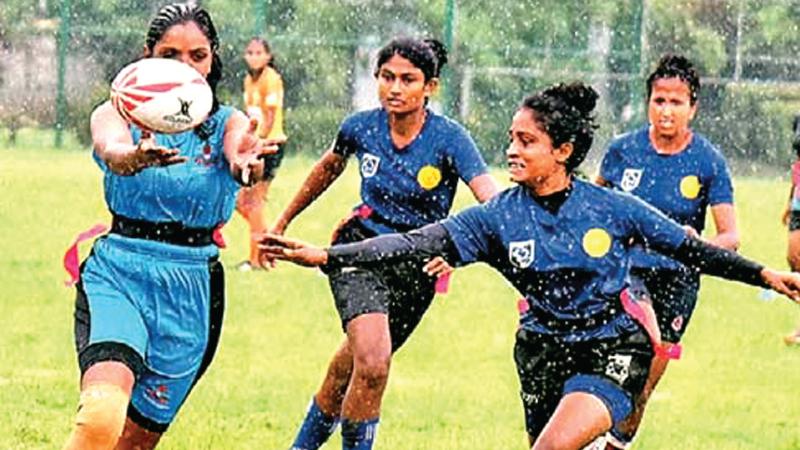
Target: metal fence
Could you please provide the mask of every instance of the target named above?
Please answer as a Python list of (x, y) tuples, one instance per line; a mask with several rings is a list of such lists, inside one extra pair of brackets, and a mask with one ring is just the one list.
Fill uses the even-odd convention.
[[(608, 137), (645, 122), (644, 78), (660, 54), (668, 51), (688, 54), (702, 70), (701, 112), (694, 126), (720, 145), (730, 157), (783, 165), (789, 158), (790, 119), (800, 107), (800, 1), (790, 0), (593, 0), (497, 0), (489, 4), (475, 0), (353, 0), (307, 1), (297, 0), (245, 1), (203, 0), (214, 18), (221, 35), (226, 76), (219, 90), (222, 100), (238, 105), (244, 68), (240, 53), (250, 35), (265, 35), (274, 48), (287, 88), (287, 127), (292, 137), (290, 144), (303, 151), (320, 152), (332, 137), (339, 122), (349, 112), (374, 100), (370, 58), (383, 42), (397, 34), (436, 36), (452, 50), (441, 93), (433, 102), (466, 125), (492, 161), (505, 141), (505, 126), (522, 96), (555, 81), (579, 79), (592, 82), (603, 97), (598, 113), (602, 126), (596, 147), (601, 149)], [(61, 146), (65, 130), (85, 136), (85, 121), (92, 106), (103, 99), (113, 72), (139, 54), (147, 21), (160, 4), (147, 1), (38, 0), (26, 13), (31, 20), (0, 24), (0, 49), (0, 128), (31, 126), (56, 129), (54, 145)], [(15, 0), (0, 4), (0, 12), (10, 12)]]

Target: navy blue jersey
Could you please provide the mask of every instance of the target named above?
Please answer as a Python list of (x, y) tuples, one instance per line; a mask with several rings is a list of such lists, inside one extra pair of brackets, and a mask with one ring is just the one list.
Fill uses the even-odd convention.
[[(170, 166), (147, 168), (132, 176), (123, 176), (111, 172), (103, 161), (95, 154), (95, 160), (104, 171), (105, 201), (112, 212), (129, 218), (158, 222), (179, 222), (188, 227), (210, 228), (227, 221), (232, 214), (239, 185), (232, 177), (228, 162), (223, 151), (224, 130), (228, 119), (233, 111), (231, 107), (221, 107), (204, 124), (211, 130), (207, 140), (202, 140), (193, 130), (175, 134), (153, 134), (157, 145), (181, 150), (179, 155), (189, 157), (187, 162)], [(137, 127), (131, 126), (132, 141), (137, 144), (142, 134)]]
[[(722, 154), (706, 139), (695, 132), (690, 143), (682, 152), (672, 155), (658, 154), (649, 139), (649, 127), (644, 127), (636, 131), (623, 135), (611, 143), (602, 162), (600, 174), (612, 188), (631, 193), (655, 207), (680, 224), (691, 226), (700, 233), (704, 230), (707, 207), (714, 205), (733, 202), (733, 187), (728, 167)], [(680, 268), (680, 263), (642, 248), (634, 257), (632, 266), (675, 269)]]
[(554, 215), (539, 205), (528, 188), (519, 186), (506, 190), (485, 204), (470, 208), (443, 222), (458, 251), (461, 263), (486, 262), (502, 273), (528, 301), (530, 308), (521, 325), (534, 332), (560, 336), (569, 341), (581, 341), (614, 337), (637, 329), (634, 320), (624, 312), (620, 302), (620, 293), (629, 286), (630, 246), (633, 238), (663, 250), (679, 248), (687, 235), (681, 226), (638, 198), (575, 180), (572, 193)]
[(459, 178), (467, 183), (477, 176), (487, 173), (487, 167), (469, 134), (462, 126), (447, 118), (427, 109), (427, 117), (420, 133), (409, 145), (401, 149), (396, 148), (391, 139), (388, 115), (384, 109), (380, 108), (353, 114), (342, 123), (334, 147), (334, 152), (343, 156), (355, 154), (358, 159), (361, 178), (361, 199), (377, 215), (365, 220), (365, 225), (374, 232), (381, 234), (420, 227), (445, 218), (451, 207)]

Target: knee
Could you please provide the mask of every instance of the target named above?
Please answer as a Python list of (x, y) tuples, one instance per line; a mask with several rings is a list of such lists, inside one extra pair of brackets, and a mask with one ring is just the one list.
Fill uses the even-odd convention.
[(789, 242), (787, 252), (787, 261), (792, 271), (800, 271), (800, 231), (791, 231), (789, 238)]
[(546, 435), (541, 435), (534, 444), (531, 450), (570, 450), (575, 448), (574, 443), (567, 439), (563, 439), (558, 436), (558, 434), (548, 434)]
[(81, 394), (73, 432), (64, 450), (83, 449), (90, 450), (113, 449), (123, 431), (127, 414), (127, 410), (130, 398), (120, 387), (112, 384), (97, 384), (86, 387)]
[(787, 261), (789, 266), (791, 270), (796, 272), (800, 272), (800, 254), (797, 252), (790, 252), (787, 256)]
[(368, 388), (378, 388), (384, 385), (388, 378), (391, 355), (390, 351), (385, 352), (379, 351), (371, 351), (366, 354), (355, 356), (355, 374), (367, 384)]

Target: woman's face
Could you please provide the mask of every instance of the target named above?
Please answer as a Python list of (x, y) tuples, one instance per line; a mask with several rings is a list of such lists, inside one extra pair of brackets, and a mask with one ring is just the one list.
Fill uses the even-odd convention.
[(384, 108), (390, 113), (402, 114), (414, 111), (424, 107), (426, 98), (430, 96), (438, 84), (438, 79), (433, 78), (426, 82), (422, 70), (415, 66), (407, 59), (399, 55), (395, 55), (380, 66), (377, 75), (379, 100)]
[(156, 43), (150, 56), (155, 57), (175, 59), (191, 66), (206, 78), (211, 69), (213, 55), (210, 42), (200, 28), (193, 21), (174, 25), (167, 29), (160, 40)]
[(244, 56), (246, 62), (249, 68), (253, 70), (258, 70), (266, 67), (272, 56), (259, 41), (251, 41), (246, 48)]
[(689, 130), (689, 124), (696, 113), (697, 105), (691, 103), (691, 92), (687, 83), (677, 77), (655, 79), (653, 83), (650, 97), (648, 101), (648, 119), (656, 134), (656, 135), (669, 138), (679, 136)]
[(514, 115), (509, 131), (509, 145), (506, 151), (508, 168), (511, 181), (532, 187), (540, 184), (544, 180), (558, 172), (571, 152), (564, 154), (562, 147), (554, 148), (550, 137), (535, 118), (531, 109), (522, 106)]

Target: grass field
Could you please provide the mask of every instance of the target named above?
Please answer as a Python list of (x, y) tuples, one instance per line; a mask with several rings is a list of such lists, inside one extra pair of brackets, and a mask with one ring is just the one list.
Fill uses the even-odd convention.
[[(59, 449), (69, 430), (78, 397), (78, 373), (72, 335), (72, 290), (63, 287), (62, 253), (75, 234), (97, 222), (109, 222), (102, 198), (100, 173), (87, 152), (0, 148), (0, 235), (2, 239), (0, 318), (0, 449)], [(218, 356), (162, 442), (162, 449), (287, 449), (329, 358), (342, 337), (325, 279), (315, 271), (284, 265), (270, 273), (227, 272), (228, 307)], [(784, 347), (780, 339), (800, 318), (797, 308), (786, 301), (759, 302), (757, 289), (711, 279), (704, 280), (700, 306), (685, 339), (684, 358), (672, 366), (654, 398), (635, 449), (800, 449), (800, 349)], [(483, 265), (456, 272), (450, 294), (438, 297), (415, 335), (395, 359), (384, 405), (378, 449), (525, 449), (522, 415), (511, 353), (516, 319), (515, 292), (496, 274)], [(777, 221), (788, 188), (782, 180), (737, 179), (738, 214), (743, 238), (743, 253), (782, 268), (784, 264), (785, 232)], [(357, 179), (351, 167), (346, 176), (296, 222), (288, 234), (322, 244), (357, 197)], [(276, 180), (268, 211), (271, 220), (296, 189), (312, 160), (289, 157)], [(225, 230), (230, 249), (223, 251), (223, 260), (229, 268), (246, 255), (245, 225), (237, 216)], [(337, 435), (326, 448), (341, 448)], [(459, 207), (470, 202), (461, 192)]]

